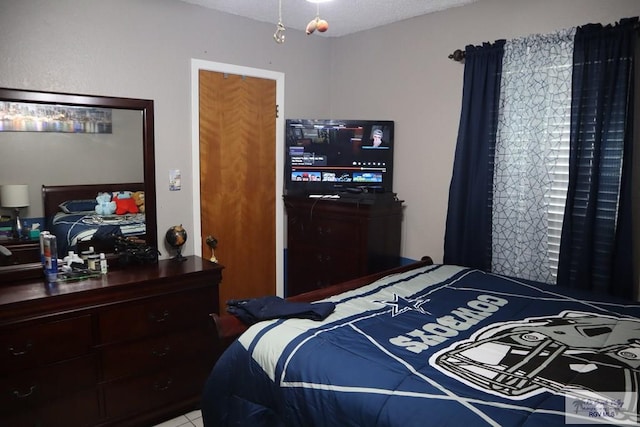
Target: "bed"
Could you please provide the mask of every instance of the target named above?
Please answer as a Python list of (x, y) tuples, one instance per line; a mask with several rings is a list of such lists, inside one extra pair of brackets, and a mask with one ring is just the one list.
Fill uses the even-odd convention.
[(621, 425), (637, 425), (640, 350), (640, 304), (611, 299), (449, 265), (434, 265), (428, 260), (409, 266), (290, 299), (297, 302), (319, 300), (336, 304), (333, 312), (322, 321), (289, 318), (262, 321), (247, 328), (233, 315), (214, 316), (221, 345), (227, 347), (215, 365), (205, 385), (201, 405), (205, 426), (543, 426), (598, 423)]
[(113, 252), (113, 236), (137, 237), (144, 238), (146, 230), (144, 213), (139, 212), (108, 215), (98, 215), (95, 210), (96, 196), (101, 192), (129, 192), (144, 191), (144, 183), (118, 183), (112, 184), (42, 186), (43, 203), (46, 222), (45, 229), (57, 237), (58, 253), (61, 258), (70, 250), (80, 252), (92, 245), (97, 252)]

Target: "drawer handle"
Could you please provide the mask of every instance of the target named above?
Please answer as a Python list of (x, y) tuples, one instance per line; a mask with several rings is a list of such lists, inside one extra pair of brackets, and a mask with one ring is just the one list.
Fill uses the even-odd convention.
[(28, 397), (32, 395), (36, 389), (36, 385), (32, 385), (29, 390), (28, 392), (22, 393), (20, 391), (16, 390), (13, 391), (13, 395), (18, 399), (23, 399)]
[(27, 341), (26, 345), (25, 345), (24, 349), (20, 350), (18, 350), (12, 346), (10, 345), (7, 349), (11, 355), (16, 356), (22, 356), (26, 354), (32, 349), (33, 345), (32, 341)]
[(160, 316), (156, 316), (154, 313), (150, 313), (149, 316), (149, 320), (158, 323), (168, 320), (169, 314), (168, 310), (164, 310)]
[(168, 345), (166, 345), (163, 349), (159, 350), (154, 350), (152, 351), (152, 355), (158, 357), (164, 357), (168, 354), (171, 349), (172, 348)]
[(320, 236), (328, 236), (332, 234), (332, 228), (330, 227), (322, 228), (324, 227), (320, 226), (318, 227), (317, 228), (317, 232), (319, 235)]
[(331, 255), (325, 255), (321, 253), (317, 253), (319, 254), (316, 254), (316, 258), (319, 263), (326, 263), (331, 262), (332, 258), (331, 259)]
[(167, 379), (163, 384), (156, 382), (154, 384), (154, 389), (157, 391), (164, 391), (168, 390), (172, 383), (172, 379)]

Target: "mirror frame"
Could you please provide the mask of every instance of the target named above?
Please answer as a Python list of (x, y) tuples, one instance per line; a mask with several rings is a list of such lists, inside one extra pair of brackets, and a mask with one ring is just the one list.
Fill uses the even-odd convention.
[[(0, 101), (19, 102), (42, 104), (52, 104), (72, 106), (84, 106), (117, 109), (140, 110), (143, 114), (143, 127), (142, 131), (143, 149), (143, 176), (145, 188), (145, 205), (146, 243), (157, 248), (157, 231), (156, 198), (154, 135), (154, 105), (153, 100), (88, 95), (67, 93), (35, 91), (18, 89), (0, 88)], [(42, 278), (42, 268), (40, 263), (31, 263), (0, 267), (0, 282), (5, 282), (36, 278)]]

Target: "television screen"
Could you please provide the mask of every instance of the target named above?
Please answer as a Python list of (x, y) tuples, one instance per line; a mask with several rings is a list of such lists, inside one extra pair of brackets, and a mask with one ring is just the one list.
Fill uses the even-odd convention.
[(337, 194), (343, 191), (392, 192), (394, 133), (394, 122), (386, 120), (332, 120), (286, 119), (285, 166), (285, 194)]

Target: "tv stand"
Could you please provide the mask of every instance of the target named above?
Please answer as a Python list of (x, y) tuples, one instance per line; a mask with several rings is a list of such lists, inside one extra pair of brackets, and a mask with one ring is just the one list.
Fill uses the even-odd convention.
[(397, 199), (395, 193), (366, 193), (345, 195), (341, 193), (339, 199), (323, 198), (310, 198), (306, 196), (285, 196), (284, 200), (287, 213), (287, 231), (288, 239), (286, 283), (286, 296), (291, 296), (401, 265), (401, 230), (403, 202)]

